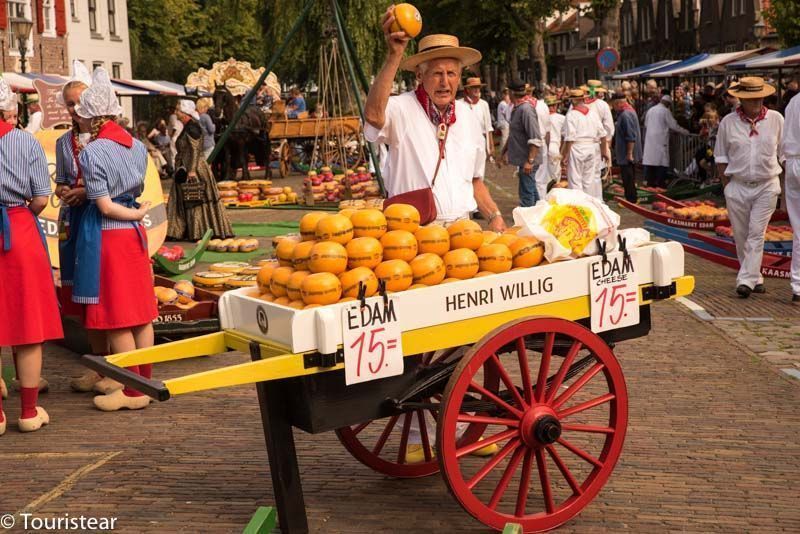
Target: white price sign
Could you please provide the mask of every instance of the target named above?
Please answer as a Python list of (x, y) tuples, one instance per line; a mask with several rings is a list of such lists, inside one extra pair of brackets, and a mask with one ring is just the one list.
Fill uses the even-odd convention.
[(402, 374), (404, 365), (401, 338), (401, 331), (397, 315), (397, 302), (390, 297), (386, 305), (382, 296), (366, 299), (364, 308), (357, 300), (342, 310), (343, 341), (346, 384), (349, 385)]
[(600, 257), (590, 265), (591, 330), (596, 333), (638, 324), (640, 320), (638, 296), (639, 291), (637, 278), (632, 261), (626, 261), (622, 252), (608, 253), (606, 263)]

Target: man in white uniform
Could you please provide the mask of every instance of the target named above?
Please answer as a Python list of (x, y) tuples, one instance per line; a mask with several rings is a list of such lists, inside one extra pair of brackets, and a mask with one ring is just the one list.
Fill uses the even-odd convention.
[(467, 78), (464, 88), (465, 95), (462, 100), (466, 105), (469, 112), (475, 116), (486, 139), (486, 147), (488, 158), (492, 163), (494, 160), (494, 143), (493, 136), (494, 128), (492, 125), (491, 115), (488, 102), (481, 98), (481, 87), (485, 86), (479, 78), (475, 77)]
[[(548, 147), (550, 134), (550, 115), (548, 107), (544, 100), (533, 97), (533, 88), (528, 86), (528, 94), (532, 97), (539, 125), (539, 130), (543, 137), (544, 147)], [(542, 162), (535, 174), (535, 180), (538, 196), (538, 198), (543, 199), (547, 192), (547, 186), (550, 180), (549, 175), (549, 163), (548, 150), (541, 150)]]
[(782, 144), (782, 152), (786, 159), (785, 171), (786, 204), (792, 226), (793, 236), (793, 242), (791, 272), (792, 301), (800, 304), (800, 95), (794, 95), (785, 109), (785, 120)]
[(548, 106), (550, 122), (548, 152), (548, 167), (549, 179), (558, 182), (561, 178), (561, 155), (562, 133), (566, 118), (564, 115), (558, 112), (559, 102), (558, 98), (554, 96), (548, 96), (545, 100), (546, 105)]
[(565, 163), (567, 168), (567, 176), (570, 188), (580, 190), (602, 201), (602, 185), (599, 173), (603, 159), (610, 164), (610, 152), (606, 132), (597, 114), (591, 112), (589, 108), (584, 104), (585, 92), (581, 89), (574, 89), (569, 91), (569, 96), (572, 106), (566, 116), (563, 132), (562, 153), (562, 159)]
[(736, 292), (741, 298), (747, 298), (752, 293), (765, 293), (761, 271), (765, 231), (775, 208), (780, 189), (779, 176), (782, 170), (780, 163), (782, 159), (781, 143), (784, 119), (778, 112), (764, 108), (763, 99), (775, 93), (775, 88), (767, 84), (759, 77), (746, 77), (741, 79), (738, 86), (729, 91), (741, 101), (740, 107), (723, 118), (719, 126), (714, 153), (718, 175), (722, 177), (727, 208), (733, 231), (740, 268), (737, 275)]
[(24, 130), (33, 135), (34, 134), (41, 130), (43, 118), (43, 113), (39, 101), (38, 93), (27, 97), (28, 122)]
[(510, 129), (511, 115), (513, 107), (511, 102), (509, 89), (505, 88), (503, 91), (503, 96), (501, 101), (499, 102), (497, 110), (497, 127), (501, 132), (501, 140), (500, 147), (504, 147), (508, 139)]
[[(606, 140), (610, 150), (613, 145), (613, 139), (615, 131), (615, 125), (610, 106), (605, 100), (607, 89), (602, 86), (602, 82), (598, 80), (588, 80), (587, 85), (584, 89), (587, 95), (584, 104), (593, 112), (597, 114), (606, 132)], [(612, 163), (608, 162), (607, 164), (601, 165), (600, 174), (602, 185), (602, 177), (605, 173), (604, 170)]]
[(666, 179), (669, 168), (669, 135), (671, 131), (686, 135), (690, 134), (687, 130), (678, 125), (671, 112), (672, 98), (668, 95), (661, 97), (661, 103), (647, 111), (644, 119), (645, 137), (643, 160), (645, 179), (648, 186), (665, 188), (666, 184)]

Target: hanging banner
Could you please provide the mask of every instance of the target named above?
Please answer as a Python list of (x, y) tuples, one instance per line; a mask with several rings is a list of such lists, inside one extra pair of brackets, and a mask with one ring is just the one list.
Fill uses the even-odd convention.
[[(139, 202), (150, 201), (152, 205), (142, 222), (145, 226), (148, 240), (149, 255), (152, 256), (165, 241), (167, 229), (167, 216), (161, 184), (158, 172), (152, 160), (148, 157), (148, 165), (145, 178), (145, 188), (143, 194), (137, 199)], [(39, 215), (39, 221), (44, 231), (47, 241), (52, 267), (59, 268), (58, 239), (58, 217), (61, 201), (52, 193), (46, 208)], [(56, 162), (55, 149), (57, 139), (66, 133), (66, 129), (42, 129), (34, 135), (43, 147), (48, 161), (52, 188), (55, 190), (55, 176)]]

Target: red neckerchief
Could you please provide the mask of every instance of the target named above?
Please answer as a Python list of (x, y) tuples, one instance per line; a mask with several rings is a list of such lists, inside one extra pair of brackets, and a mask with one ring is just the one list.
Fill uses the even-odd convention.
[(0, 120), (0, 138), (4, 136), (12, 130), (15, 128), (10, 124), (3, 120)]
[(127, 148), (131, 148), (133, 144), (133, 139), (131, 135), (114, 121), (109, 120), (101, 126), (97, 136), (98, 139), (107, 139), (115, 142)]
[(83, 183), (82, 172), (79, 163), (79, 156), (82, 149), (80, 145), (79, 139), (77, 134), (73, 131), (71, 134), (72, 152), (75, 165), (77, 172), (75, 183), (73, 185), (76, 187), (83, 187)]
[(437, 135), (440, 159), (445, 159), (445, 147), (448, 130), (456, 121), (455, 105), (454, 101), (450, 103), (442, 115), (433, 103), (421, 84), (415, 89), (415, 95), (428, 117), (437, 128)]
[(585, 104), (590, 104), (594, 103), (597, 99), (596, 97), (589, 97), (585, 99)]
[(572, 109), (581, 113), (584, 115), (586, 115), (589, 113), (590, 109), (584, 105), (582, 104), (578, 104), (580, 105), (574, 105), (573, 104)]
[(465, 94), (464, 96), (464, 100), (471, 105), (477, 105), (480, 101), (481, 100), (480, 96), (475, 99), (475, 101), (472, 101), (469, 96)]
[(516, 106), (520, 106), (525, 103), (530, 103), (530, 104), (535, 110), (537, 103), (537, 99), (533, 97), (530, 95), (525, 95), (525, 96), (518, 100)]
[(767, 108), (763, 105), (761, 109), (758, 116), (754, 119), (750, 119), (743, 111), (741, 106), (736, 108), (736, 112), (743, 121), (749, 124), (750, 130), (749, 137), (759, 134), (756, 128), (756, 124), (762, 120), (764, 120), (767, 114)]
[(622, 111), (631, 111), (635, 112), (635, 109), (630, 104), (626, 102), (627, 103), (623, 104), (621, 112)]

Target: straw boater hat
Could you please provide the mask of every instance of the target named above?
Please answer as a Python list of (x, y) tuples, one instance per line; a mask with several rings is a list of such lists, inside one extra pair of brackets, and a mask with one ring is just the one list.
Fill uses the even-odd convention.
[(468, 77), (464, 86), (464, 88), (477, 87), (482, 87), (487, 85), (485, 83), (481, 83), (481, 79), (478, 77)]
[(400, 68), (407, 71), (414, 71), (416, 67), (425, 62), (435, 59), (448, 58), (455, 59), (461, 62), (463, 66), (469, 66), (478, 63), (482, 57), (480, 52), (472, 48), (460, 46), (458, 38), (454, 36), (443, 34), (432, 34), (424, 37), (420, 40), (417, 53), (404, 59), (401, 63)]
[(18, 107), (18, 102), (16, 93), (13, 92), (8, 84), (4, 79), (0, 78), (0, 111), (17, 111)]
[(607, 89), (603, 86), (601, 81), (597, 80), (590, 80), (592, 79), (588, 80), (587, 79), (586, 90), (594, 89), (595, 93), (603, 92), (607, 92)]
[(545, 98), (545, 102), (547, 106), (558, 105), (559, 103), (559, 99), (552, 95), (550, 95)]
[(78, 104), (75, 109), (78, 115), (86, 119), (105, 116), (118, 116), (122, 114), (123, 110), (118, 101), (107, 71), (104, 68), (100, 67), (94, 70), (91, 86), (82, 93)]
[(776, 88), (766, 83), (762, 77), (745, 77), (740, 79), (736, 86), (732, 86), (728, 89), (728, 93), (740, 99), (753, 99), (764, 98), (771, 95), (776, 92)]
[(571, 99), (576, 99), (585, 98), (585, 91), (580, 88), (576, 88), (578, 89), (573, 89), (569, 90), (568, 94), (568, 98)]

